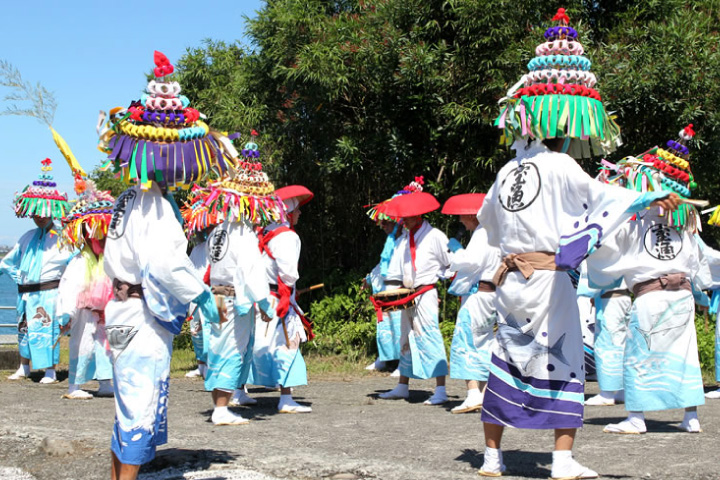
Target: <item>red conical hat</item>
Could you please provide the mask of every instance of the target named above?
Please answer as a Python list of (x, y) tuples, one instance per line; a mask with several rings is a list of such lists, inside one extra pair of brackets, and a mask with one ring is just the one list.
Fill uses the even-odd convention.
[(398, 196), (390, 200), (383, 209), (383, 213), (391, 217), (399, 217), (399, 218), (416, 216), (431, 212), (440, 207), (439, 202), (430, 194), (426, 192), (418, 192), (414, 193)]
[(290, 185), (275, 190), (275, 195), (284, 201), (285, 201), (295, 197), (298, 201), (300, 207), (308, 203), (315, 195), (307, 188), (303, 186), (299, 185)]
[(451, 215), (474, 215), (478, 213), (484, 201), (486, 195), (481, 193), (470, 193), (464, 194), (456, 195), (448, 199), (443, 206), (441, 213)]

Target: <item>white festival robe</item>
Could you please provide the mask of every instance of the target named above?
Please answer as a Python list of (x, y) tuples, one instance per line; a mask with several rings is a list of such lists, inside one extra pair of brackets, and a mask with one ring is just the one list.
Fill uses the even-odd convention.
[[(18, 325), (18, 343), (20, 356), (31, 360), (33, 369), (43, 369), (52, 367), (58, 363), (60, 350), (59, 344), (53, 349), (59, 334), (59, 326), (56, 315), (57, 288), (48, 290), (18, 294), (16, 309)], [(51, 225), (48, 229), (35, 228), (25, 233), (13, 248), (0, 262), (0, 273), (5, 273), (18, 285), (25, 286), (59, 280), (75, 252), (58, 249), (58, 237)]]
[(495, 292), (478, 292), (477, 288), (479, 281), (491, 282), (494, 274), (500, 264), (500, 250), (487, 244), (487, 232), (479, 225), (473, 233), (467, 248), (458, 250), (449, 254), (450, 261), (449, 270), (457, 273), (448, 292), (461, 297), (461, 307), (458, 312), (456, 324), (453, 335), (450, 356), (450, 376), (454, 379), (487, 381), (489, 373), (491, 350), (494, 340), (493, 328), (496, 324)]
[[(527, 279), (518, 271), (509, 272), (503, 284), (496, 289), (498, 328), (482, 416), (483, 421), (511, 427), (539, 429), (578, 428), (582, 426), (584, 397), (584, 354), (575, 289), (566, 271), (537, 270)], [(568, 155), (552, 152), (538, 140), (525, 147), (524, 142), (516, 142), (517, 156), (501, 169), (478, 215), (479, 222), (488, 232), (489, 243), (500, 248), (502, 255), (536, 252), (557, 253), (555, 263), (567, 269), (577, 268), (584, 257), (636, 212), (647, 205), (659, 195), (643, 195), (602, 184), (592, 178)]]
[[(400, 374), (405, 377), (423, 379), (448, 375), (448, 363), (443, 339), (439, 328), (437, 288), (434, 288), (415, 298), (414, 305), (410, 304), (409, 308), (402, 310), (401, 321), (401, 355), (399, 365)], [(410, 233), (405, 229), (396, 248), (399, 254), (392, 259), (388, 274), (388, 280), (401, 280), (405, 288), (416, 288), (428, 285), (434, 285), (439, 279), (447, 276), (450, 261), (448, 255), (448, 240), (444, 233), (432, 227), (427, 221), (423, 222), (414, 235), (416, 250), (415, 268), (413, 268), (410, 247)]]
[[(267, 247), (275, 258), (271, 258), (263, 251), (263, 259), (265, 264), (266, 284), (277, 285), (279, 280), (292, 289), (288, 312), (282, 320), (277, 315), (269, 322), (264, 322), (258, 312), (256, 316), (256, 332), (253, 350), (253, 361), (252, 380), (254, 384), (272, 387), (279, 385), (286, 388), (308, 384), (306, 365), (299, 346), (308, 339), (299, 314), (303, 313), (295, 299), (295, 285), (299, 278), (298, 265), (301, 248), (300, 237), (293, 231), (286, 231), (278, 234), (268, 242)], [(289, 227), (288, 223), (280, 224), (275, 223), (265, 227), (264, 232), (268, 233), (282, 226)], [(289, 343), (287, 342), (283, 328), (284, 321)]]
[[(625, 406), (628, 411), (648, 411), (690, 407), (704, 404), (703, 383), (699, 361), (694, 317), (695, 311), (695, 300), (692, 292), (685, 290), (671, 291), (654, 291), (635, 298), (632, 306), (625, 350), (624, 367)], [(588, 262), (590, 286), (611, 287), (618, 284), (622, 278), (631, 290), (639, 283), (655, 279), (667, 274), (682, 273), (699, 291), (712, 285), (709, 267), (694, 236), (686, 230), (680, 231), (667, 225), (666, 217), (660, 216), (657, 207), (638, 214), (638, 219), (630, 222)]]
[[(194, 312), (190, 321), (190, 330), (193, 347), (197, 361), (207, 363), (207, 358), (209, 347), (208, 343), (210, 332), (210, 326), (208, 322), (204, 321), (200, 312), (193, 304), (190, 311)], [(197, 276), (204, 280), (209, 263), (207, 244), (207, 239), (194, 247), (189, 256), (190, 260), (195, 268)]]
[(698, 235), (698, 242), (709, 265), (712, 281), (712, 285), (709, 287), (712, 292), (711, 301), (709, 307), (709, 315), (716, 315), (715, 348), (715, 374), (716, 382), (720, 383), (720, 321), (717, 321), (718, 308), (720, 305), (720, 251), (714, 249), (706, 245)]
[[(94, 379), (101, 380), (108, 380), (112, 378), (112, 366), (110, 350), (106, 335), (103, 311), (111, 289), (102, 280), (88, 284), (88, 262), (85, 255), (95, 255), (89, 250), (82, 252), (72, 259), (62, 277), (58, 290), (57, 315), (62, 327), (70, 320), (69, 361), (69, 384), (82, 385)], [(93, 300), (97, 303), (96, 308), (87, 308), (86, 301), (90, 295), (94, 295)], [(88, 292), (88, 288), (93, 288), (93, 283), (96, 291)]]
[(210, 281), (212, 286), (233, 286), (236, 296), (224, 296), (224, 302), (226, 321), (222, 323), (213, 323), (210, 328), (208, 359), (208, 370), (205, 383), (206, 390), (217, 389), (230, 392), (247, 382), (251, 370), (256, 309), (254, 304), (268, 298), (270, 293), (265, 274), (265, 265), (260, 252), (256, 233), (248, 222), (225, 223), (217, 226), (208, 237), (207, 247), (210, 264)]
[(148, 462), (154, 458), (156, 446), (167, 443), (167, 405), (170, 364), (173, 337), (179, 330), (186, 317), (190, 302), (206, 290), (186, 254), (187, 241), (170, 202), (163, 197), (157, 185), (154, 183), (148, 191), (142, 191), (139, 186), (130, 187), (117, 198), (105, 248), (105, 272), (109, 277), (134, 285), (142, 285), (143, 298), (130, 298), (125, 301), (111, 300), (106, 307), (106, 331), (112, 354), (116, 412), (111, 449), (122, 463), (138, 465)]

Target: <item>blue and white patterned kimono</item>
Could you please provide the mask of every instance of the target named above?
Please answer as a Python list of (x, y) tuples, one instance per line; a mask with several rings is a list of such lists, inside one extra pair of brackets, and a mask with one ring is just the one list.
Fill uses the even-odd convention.
[[(546, 429), (579, 428), (583, 422), (584, 388), (584, 354), (575, 289), (566, 271), (536, 270), (527, 280), (520, 271), (511, 271), (496, 291), (498, 319), (498, 329), (489, 380), (484, 397), (482, 421), (517, 428)], [(555, 263), (564, 269), (573, 269), (609, 235), (659, 195), (642, 195), (600, 183), (592, 178), (568, 155), (552, 152), (538, 140), (528, 145), (519, 140), (514, 146), (518, 155), (501, 169), (478, 215), (479, 222), (488, 232), (489, 243), (500, 248), (502, 255), (536, 252), (556, 253)]]
[(462, 305), (459, 311), (451, 345), (450, 362), (450, 376), (454, 379), (487, 381), (489, 373), (491, 350), (494, 339), (493, 329), (496, 323), (495, 292), (480, 292), (476, 290), (480, 281), (490, 282), (500, 263), (500, 253), (497, 248), (489, 246), (487, 240), (487, 232), (479, 225), (474, 232), (467, 248), (449, 254), (450, 258), (449, 270), (456, 272), (456, 276), (448, 290), (450, 294), (461, 296)]
[(720, 304), (720, 252), (706, 245), (699, 236), (697, 236), (698, 242), (702, 250), (703, 254), (707, 260), (711, 275), (712, 283), (709, 288), (712, 292), (709, 308), (709, 314), (716, 316), (715, 349), (715, 374), (716, 382), (720, 383), (720, 321), (716, 321)]
[[(443, 339), (439, 328), (437, 288), (434, 288), (417, 297), (413, 306), (401, 311), (401, 356), (399, 364), (400, 375), (411, 378), (426, 379), (448, 375), (448, 363)], [(409, 239), (410, 231), (404, 231), (397, 246), (398, 255), (393, 257), (389, 270), (388, 280), (401, 280), (405, 288), (416, 288), (428, 285), (433, 285), (440, 279), (447, 275), (449, 262), (447, 246), (448, 240), (444, 233), (432, 227), (426, 220), (414, 234), (416, 255), (414, 268), (412, 263)]]
[[(89, 272), (88, 262), (102, 262), (102, 256), (97, 260), (93, 260), (95, 254), (86, 246), (83, 251), (72, 259), (62, 277), (58, 292), (57, 315), (62, 326), (71, 321), (69, 349), (69, 375), (68, 380), (71, 385), (81, 385), (93, 379), (102, 380), (112, 379), (112, 363), (106, 336), (104, 320), (100, 316), (107, 300), (107, 284), (101, 286), (96, 293), (94, 300), (98, 304), (91, 309), (86, 305), (78, 305), (81, 295), (84, 303), (89, 298), (90, 278), (91, 273), (106, 275), (101, 271)], [(96, 295), (101, 294), (99, 299)]]
[(265, 274), (265, 265), (259, 250), (257, 236), (249, 223), (245, 222), (230, 223), (226, 222), (217, 226), (210, 235), (207, 242), (208, 256), (211, 263), (210, 278), (212, 286), (234, 286), (235, 297), (224, 297), (226, 322), (211, 324), (210, 329), (208, 360), (208, 369), (205, 385), (207, 390), (217, 389), (231, 392), (248, 381), (252, 363), (256, 308), (254, 304), (270, 297), (270, 291)]
[[(400, 309), (389, 312), (383, 312), (383, 321), (377, 323), (376, 330), (376, 339), (378, 351), (378, 361), (391, 361), (400, 359), (401, 315)], [(373, 294), (388, 290), (385, 281), (389, 268), (393, 256), (397, 254), (396, 244), (398, 243), (394, 230), (387, 238), (381, 257), (381, 261), (371, 272), (366, 279), (367, 283), (371, 285)], [(397, 224), (395, 228), (401, 228)]]
[(143, 298), (129, 298), (125, 301), (111, 300), (106, 307), (106, 331), (112, 354), (116, 412), (111, 448), (121, 463), (139, 465), (154, 459), (156, 446), (167, 443), (167, 404), (172, 341), (185, 319), (190, 302), (207, 290), (186, 254), (187, 241), (171, 203), (163, 197), (155, 182), (148, 191), (142, 191), (139, 186), (131, 187), (118, 197), (109, 229), (105, 249), (105, 272), (111, 278), (134, 285), (142, 285)]
[(637, 219), (627, 224), (612, 240), (598, 249), (597, 254), (588, 260), (589, 285), (608, 288), (618, 285), (621, 277), (632, 290), (639, 283), (659, 278), (664, 275), (677, 273), (684, 274), (691, 283), (697, 295), (687, 290), (655, 291), (636, 297), (632, 306), (625, 350), (624, 367), (625, 405), (628, 411), (634, 412), (691, 407), (704, 404), (703, 384), (699, 361), (694, 317), (696, 300), (703, 303), (706, 296), (698, 291), (712, 285), (709, 268), (694, 236), (686, 230), (679, 231), (673, 227), (668, 227), (666, 216), (660, 216), (657, 207), (640, 213)]
[[(31, 360), (33, 369), (43, 369), (52, 367), (58, 363), (60, 350), (59, 346), (52, 348), (59, 335), (59, 326), (56, 316), (56, 306), (58, 290), (56, 288), (48, 290), (18, 294), (17, 304), (19, 356)], [(27, 286), (59, 280), (75, 252), (58, 249), (58, 239), (52, 225), (46, 229), (36, 228), (25, 233), (14, 247), (0, 262), (0, 273), (7, 273), (18, 286)]]

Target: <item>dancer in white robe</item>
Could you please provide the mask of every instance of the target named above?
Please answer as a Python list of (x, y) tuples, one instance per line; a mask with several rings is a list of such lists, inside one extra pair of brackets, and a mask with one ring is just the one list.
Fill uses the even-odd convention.
[(228, 405), (235, 390), (246, 383), (252, 364), (255, 323), (256, 314), (272, 319), (275, 315), (270, 300), (270, 291), (265, 274), (265, 266), (259, 248), (258, 239), (251, 224), (246, 222), (224, 222), (213, 230), (207, 242), (210, 261), (210, 281), (212, 290), (221, 305), (221, 322), (211, 325), (208, 356), (208, 371), (205, 383), (206, 389), (212, 391), (215, 408), (211, 419), (215, 425), (238, 425), (248, 423), (247, 419), (228, 410)]
[(484, 390), (487, 382), (490, 365), (490, 354), (494, 338), (493, 329), (496, 325), (495, 296), (495, 287), (492, 283), (492, 278), (500, 263), (500, 253), (498, 249), (487, 245), (487, 234), (478, 223), (476, 215), (484, 200), (485, 194), (465, 194), (452, 197), (443, 205), (442, 213), (459, 215), (460, 220), (466, 229), (473, 232), (468, 247), (463, 249), (458, 239), (450, 239), (448, 246), (450, 253), (450, 270), (457, 273), (447, 292), (461, 297), (461, 303), (452, 339), (450, 358), (450, 378), (466, 380), (467, 396), (462, 403), (451, 410), (453, 414), (468, 413), (482, 408)]
[(276, 315), (272, 317), (256, 315), (256, 334), (253, 349), (253, 383), (273, 388), (280, 384), (281, 393), (278, 405), (278, 413), (309, 413), (313, 410), (310, 406), (298, 404), (292, 397), (293, 387), (307, 384), (307, 371), (305, 362), (299, 346), (308, 340), (312, 332), (305, 329), (310, 327), (295, 299), (296, 283), (299, 278), (298, 267), (301, 245), (300, 239), (293, 229), (299, 219), (301, 206), (312, 200), (313, 194), (305, 187), (294, 185), (276, 189), (276, 195), (284, 201), (288, 214), (288, 221), (273, 223), (263, 229), (261, 236), (261, 248), (265, 263), (266, 281), (276, 299)]
[[(629, 413), (628, 419), (606, 426), (604, 432), (638, 434), (646, 432), (644, 411), (685, 408), (685, 416), (680, 428), (691, 433), (700, 432), (700, 425), (696, 407), (704, 403), (703, 383), (698, 355), (695, 325), (695, 302), (707, 305), (707, 296), (699, 291), (712, 285), (709, 267), (694, 236), (699, 215), (692, 206), (685, 205), (674, 215), (654, 208), (641, 212), (610, 241), (598, 249), (597, 255), (588, 260), (590, 286), (613, 288), (622, 278), (635, 295), (628, 328), (624, 359), (625, 406)], [(689, 126), (680, 132), (679, 142), (669, 141), (667, 150), (655, 147), (641, 155), (642, 165), (632, 156), (618, 169), (629, 190), (635, 190), (645, 174), (650, 177), (649, 188), (671, 185), (685, 196), (689, 196), (688, 182), (691, 178), (685, 143), (695, 134)], [(674, 164), (680, 168), (656, 170), (656, 165)]]
[(418, 178), (404, 189), (413, 192), (396, 197), (387, 204), (383, 212), (390, 216), (402, 218), (405, 229), (397, 247), (399, 255), (393, 259), (388, 276), (389, 280), (401, 280), (404, 287), (414, 289), (414, 293), (405, 300), (414, 301), (414, 305), (402, 310), (400, 376), (398, 385), (393, 389), (378, 396), (383, 399), (409, 399), (409, 378), (423, 379), (436, 378), (436, 387), (432, 396), (424, 401), (425, 405), (438, 405), (447, 402), (445, 383), (448, 372), (447, 357), (443, 339), (439, 327), (437, 291), (435, 285), (438, 280), (448, 276), (449, 257), (447, 247), (448, 239), (441, 231), (432, 227), (421, 215), (437, 209), (440, 204), (429, 194), (422, 191), (422, 177)]
[(65, 219), (61, 239), (64, 248), (77, 249), (81, 252), (72, 259), (60, 281), (57, 310), (61, 331), (70, 331), (68, 392), (62, 398), (73, 399), (92, 399), (93, 395), (79, 387), (93, 379), (100, 381), (97, 396), (113, 396), (111, 354), (105, 331), (104, 309), (113, 294), (111, 281), (103, 269), (104, 257), (103, 253), (108, 227), (112, 217), (112, 209), (115, 199), (107, 192), (98, 191), (92, 181), (82, 181), (84, 191)]
[[(717, 316), (720, 304), (720, 251), (714, 249), (706, 245), (698, 235), (697, 240), (708, 263), (712, 280), (712, 284), (709, 288), (712, 292), (710, 304), (706, 314), (715, 315), (716, 319), (715, 338), (715, 380), (720, 385), (720, 321), (717, 321)], [(720, 399), (720, 388), (706, 392), (705, 398), (710, 399)]]
[[(192, 317), (190, 320), (190, 329), (191, 339), (197, 363), (197, 368), (186, 373), (185, 376), (190, 378), (199, 377), (206, 378), (207, 368), (208, 345), (207, 345), (210, 326), (208, 322), (203, 321), (201, 314), (191, 306)], [(189, 258), (195, 268), (197, 276), (204, 280), (210, 263), (208, 255), (207, 236), (207, 231), (202, 236), (203, 240), (192, 248)]]
[[(402, 230), (402, 225), (398, 219), (392, 218), (378, 211), (389, 199), (374, 206), (367, 212), (369, 217), (381, 227), (387, 236), (379, 263), (364, 279), (362, 289), (370, 287), (373, 295), (378, 293), (396, 289), (400, 287), (400, 282), (396, 281), (387, 282), (386, 280), (393, 255), (397, 254), (397, 246)], [(381, 370), (386, 368), (387, 362), (400, 360), (401, 314), (400, 310), (395, 309), (384, 313), (381, 308), (376, 308), (376, 314), (378, 318), (376, 325), (376, 340), (378, 352), (378, 358), (371, 364), (367, 366), (365, 370)], [(399, 370), (397, 367), (390, 376), (399, 377)]]
[[(572, 451), (576, 431), (583, 423), (584, 382), (584, 357), (575, 289), (566, 270), (576, 269), (585, 257), (637, 211), (667, 194), (641, 195), (604, 185), (588, 176), (566, 151), (577, 157), (590, 156), (591, 148), (597, 153), (609, 153), (619, 141), (619, 128), (608, 116), (594, 88), (594, 78), (583, 73), (570, 83), (549, 84), (539, 79), (533, 71), (524, 77), (503, 101), (503, 109), (495, 124), (504, 131), (503, 139), (516, 150), (516, 157), (501, 168), (478, 216), (479, 223), (487, 229), (489, 243), (500, 248), (503, 259), (495, 278), (498, 318), (496, 343), (482, 411), (486, 447), (480, 476), (500, 476), (505, 469), (500, 446), (505, 427), (556, 430), (551, 478), (595, 478), (599, 474), (572, 459)], [(553, 17), (560, 25), (548, 29), (529, 67), (561, 59), (566, 51), (546, 58), (548, 45), (569, 41), (580, 53), (584, 49), (577, 41), (577, 32), (568, 26), (569, 19), (563, 8)], [(661, 201), (668, 207), (675, 207), (675, 200)]]
[(51, 174), (51, 159), (44, 159), (42, 163), (42, 172), (38, 179), (15, 196), (14, 209), (17, 217), (31, 217), (38, 227), (25, 233), (13, 248), (0, 262), (0, 274), (7, 274), (18, 286), (17, 312), (18, 326), (18, 344), (21, 363), (16, 372), (9, 376), (10, 381), (29, 377), (32, 362), (32, 369), (45, 369), (45, 376), (40, 380), (41, 384), (57, 383), (55, 367), (59, 360), (60, 347), (57, 342), (60, 331), (56, 315), (56, 306), (59, 282), (64, 270), (76, 252), (69, 250), (59, 250), (58, 239), (53, 221), (62, 219), (69, 208), (66, 195), (57, 191), (55, 183)]
[[(187, 255), (187, 241), (182, 228), (182, 215), (169, 191), (201, 181), (211, 172), (221, 175), (237, 163), (237, 153), (229, 138), (211, 130), (200, 118), (200, 112), (189, 107), (187, 98), (179, 98), (180, 85), (165, 78), (175, 69), (161, 52), (155, 52), (155, 78), (148, 83), (147, 94), (126, 109), (112, 109), (106, 125), (99, 125), (99, 148), (109, 156), (104, 168), (112, 168), (123, 181), (134, 185), (121, 194), (116, 201), (105, 247), (105, 271), (113, 281), (114, 298), (105, 306), (106, 331), (112, 354), (116, 409), (112, 443), (112, 477), (117, 480), (132, 480), (136, 478), (141, 465), (154, 459), (156, 446), (166, 443), (169, 375), (173, 336), (179, 332), (186, 318), (190, 302), (195, 302), (207, 322), (219, 322), (216, 302), (209, 289), (197, 275)], [(168, 114), (164, 106), (168, 101), (182, 107)]]

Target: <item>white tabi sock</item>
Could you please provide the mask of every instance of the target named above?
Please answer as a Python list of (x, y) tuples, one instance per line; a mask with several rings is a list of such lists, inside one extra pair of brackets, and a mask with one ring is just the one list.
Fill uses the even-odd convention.
[(501, 475), (506, 470), (503, 460), (502, 450), (488, 447), (486, 445), (483, 460), (483, 465), (478, 473), (479, 475), (496, 477)]
[(643, 430), (646, 428), (644, 418), (644, 412), (629, 412), (627, 420), (634, 426), (641, 430)]
[(79, 390), (79, 385), (75, 384), (69, 384), (68, 389), (68, 393), (71, 394), (76, 391)]
[(45, 374), (44, 377), (54, 379), (52, 380), (56, 380), (56, 373), (54, 368), (48, 368), (45, 370)]
[(387, 392), (379, 394), (379, 398), (386, 399), (407, 399), (409, 396), (409, 385), (407, 384), (398, 383), (395, 388)]
[(700, 426), (699, 419), (696, 411), (686, 411), (680, 428), (690, 433), (700, 433), (702, 430)]
[(434, 393), (436, 395), (445, 395), (446, 397), (446, 387), (444, 386), (436, 386)]
[(23, 371), (22, 372), (22, 374), (27, 377), (28, 376), (29, 376), (31, 371), (30, 366), (29, 364), (21, 364), (17, 372)]
[(202, 377), (205, 378), (207, 373), (207, 364), (199, 364), (198, 367), (198, 369)]
[(553, 453), (553, 459), (551, 473), (551, 478), (556, 479), (562, 479), (567, 478), (580, 479), (597, 478), (598, 474), (594, 471), (588, 468), (583, 466), (573, 459), (571, 450), (555, 450)]
[(482, 403), (483, 397), (483, 396), (481, 392), (478, 388), (473, 388), (475, 389), (471, 389), (467, 390), (467, 395), (466, 400), (465, 402), (469, 404), (477, 404)]

